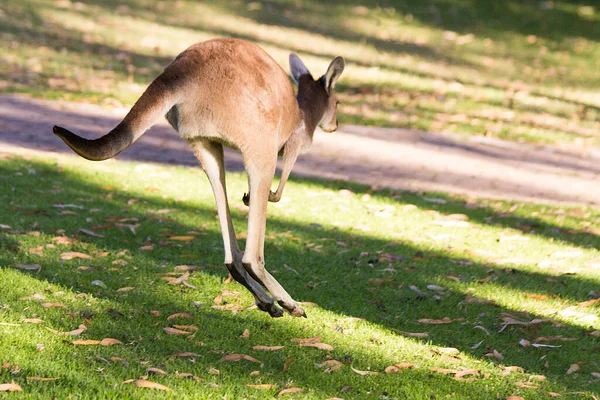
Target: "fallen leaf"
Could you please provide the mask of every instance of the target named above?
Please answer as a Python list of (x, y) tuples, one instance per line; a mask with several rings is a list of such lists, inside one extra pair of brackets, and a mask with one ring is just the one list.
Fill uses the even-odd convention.
[(198, 354), (191, 352), (180, 352), (176, 353), (172, 356), (170, 356), (174, 358), (181, 357), (199, 357), (199, 354)]
[(14, 267), (21, 270), (30, 271), (39, 271), (41, 268), (42, 267), (38, 264), (14, 264), (13, 267)]
[(22, 389), (20, 385), (13, 383), (8, 383), (4, 384), (0, 384), (0, 392), (7, 392), (22, 391)]
[(316, 343), (321, 341), (323, 339), (320, 337), (314, 337), (310, 338), (294, 338), (290, 339), (291, 341), (299, 344), (312, 343)]
[(191, 272), (203, 269), (203, 267), (199, 266), (181, 265), (177, 265), (179, 266), (175, 266), (174, 269), (175, 271), (186, 272)]
[(187, 272), (185, 273), (179, 277), (169, 282), (169, 284), (173, 285), (177, 285), (187, 281), (188, 277), (189, 279), (190, 274), (191, 273)]
[(110, 338), (104, 338), (106, 339), (98, 340), (88, 340), (82, 339), (76, 340), (71, 343), (74, 345), (96, 345), (109, 346), (119, 344), (123, 344), (122, 342), (116, 339)]
[(574, 373), (578, 371), (579, 371), (580, 367), (579, 364), (572, 364), (566, 372), (567, 375), (573, 374)]
[(429, 370), (433, 372), (435, 372), (446, 375), (451, 374), (456, 374), (460, 372), (460, 371), (453, 369), (438, 368), (430, 367)]
[(370, 371), (365, 371), (356, 369), (352, 367), (350, 367), (352, 371), (359, 375), (363, 376), (374, 375), (378, 375), (379, 373), (380, 372)]
[(408, 332), (402, 331), (392, 328), (393, 331), (401, 335), (408, 337), (423, 338), (427, 338), (429, 337), (429, 333), (427, 332)]
[(191, 241), (196, 237), (190, 235), (188, 236), (173, 236), (169, 237), (170, 240), (181, 241), (186, 241), (184, 242)]
[(529, 382), (522, 382), (520, 381), (515, 383), (516, 386), (521, 388), (538, 389), (540, 388), (540, 385), (538, 384), (533, 383)]
[(156, 374), (163, 375), (168, 375), (166, 374), (168, 373), (161, 369), (153, 367), (151, 367), (147, 369), (147, 373), (150, 375), (158, 375)]
[(300, 388), (295, 387), (291, 387), (291, 388), (284, 389), (280, 391), (277, 395), (278, 397), (282, 396), (286, 394), (303, 392), (304, 390)]
[(510, 373), (515, 372), (524, 373), (524, 369), (522, 367), (518, 366), (506, 366), (501, 374), (503, 376), (509, 375)]
[(25, 319), (22, 321), (26, 323), (39, 324), (43, 323), (45, 322), (41, 319), (37, 318), (32, 318), (30, 319)]
[(223, 362), (237, 362), (242, 360), (246, 360), (251, 362), (258, 363), (262, 364), (262, 362), (258, 360), (251, 356), (244, 354), (231, 354), (223, 357), (218, 361)]
[(82, 228), (79, 228), (78, 231), (86, 235), (94, 237), (98, 237), (102, 238), (105, 236), (90, 230)]
[(73, 336), (77, 336), (87, 330), (87, 329), (86, 325), (80, 324), (78, 328), (74, 330), (66, 332), (61, 332), (47, 327), (46, 329), (47, 329), (52, 332), (59, 335)]
[(167, 318), (167, 321), (170, 321), (177, 318), (184, 318), (193, 319), (194, 317), (193, 315), (188, 312), (180, 312), (169, 315)]
[(595, 298), (597, 299), (594, 299), (583, 302), (578, 303), (578, 306), (584, 307), (588, 307), (593, 305), (597, 303), (600, 303), (600, 298)]
[(39, 304), (44, 308), (69, 308), (64, 304), (56, 302), (46, 302)]
[(465, 303), (472, 304), (493, 304), (494, 302), (493, 300), (489, 299), (485, 299), (476, 297), (469, 294), (468, 294), (465, 299)]
[(135, 287), (124, 287), (117, 289), (116, 292), (119, 293), (127, 292), (131, 291), (135, 289)]
[(317, 365), (320, 368), (327, 367), (324, 371), (324, 373), (330, 373), (339, 370), (342, 366), (343, 365), (340, 361), (332, 359), (331, 360), (327, 360), (322, 363)]
[(426, 318), (417, 320), (417, 323), (426, 324), (446, 324), (451, 323), (454, 321), (452, 319), (448, 317), (445, 317), (441, 319), (430, 319)]
[(284, 348), (284, 346), (270, 346), (256, 345), (252, 347), (252, 349), (260, 351), (274, 351), (279, 350)]
[(250, 338), (250, 331), (247, 329), (246, 328), (240, 336), (241, 338), (245, 338), (246, 339)]
[(199, 330), (200, 329), (193, 325), (173, 325), (174, 328), (187, 331), (194, 332)]
[(163, 330), (166, 334), (173, 335), (190, 335), (191, 333), (191, 332), (175, 328), (170, 327), (167, 327), (163, 328)]
[(246, 384), (246, 386), (254, 389), (263, 390), (268, 390), (275, 389), (277, 386), (273, 384)]
[(154, 250), (154, 246), (150, 245), (144, 245), (139, 248), (140, 251), (152, 251)]
[(195, 381), (202, 381), (202, 379), (190, 373), (182, 372), (176, 372), (176, 376), (180, 378), (189, 379), (191, 379)]
[(133, 382), (136, 387), (143, 388), (155, 389), (158, 390), (167, 391), (171, 390), (167, 387), (161, 384), (143, 379), (138, 379), (134, 381)]
[(547, 377), (543, 375), (530, 375), (529, 379), (532, 380), (542, 381), (546, 381), (547, 379)]
[(525, 400), (525, 398), (521, 396), (511, 395), (506, 397), (506, 400)]
[(386, 367), (384, 371), (386, 373), (395, 373), (402, 369), (414, 369), (418, 368), (418, 366), (412, 363), (408, 362), (402, 362)]
[(318, 342), (316, 343), (299, 343), (298, 346), (303, 347), (312, 347), (317, 348), (323, 350), (330, 351), (334, 350), (333, 346), (330, 345), (325, 343)]
[(83, 253), (77, 252), (64, 252), (59, 255), (61, 260), (70, 260), (78, 258), (81, 259), (88, 259), (92, 258), (88, 255)]
[(40, 381), (44, 382), (49, 381), (54, 381), (60, 379), (59, 377), (54, 377), (50, 378), (46, 377), (28, 376), (26, 379), (29, 381)]

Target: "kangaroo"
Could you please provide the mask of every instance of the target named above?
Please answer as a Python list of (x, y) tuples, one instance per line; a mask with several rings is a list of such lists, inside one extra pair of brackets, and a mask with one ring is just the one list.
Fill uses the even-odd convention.
[[(273, 301), (293, 316), (306, 317), (305, 312), (265, 268), (264, 255), (267, 203), (279, 201), (297, 156), (309, 149), (317, 126), (330, 133), (337, 129), (335, 85), (346, 64), (341, 56), (332, 61), (324, 75), (315, 80), (300, 58), (292, 53), (289, 58), (292, 79), (298, 84), (297, 96), (286, 73), (265, 51), (253, 43), (239, 39), (223, 38), (198, 43), (185, 50), (153, 81), (123, 120), (109, 133), (95, 140), (86, 139), (56, 125), (53, 130), (71, 149), (84, 158), (95, 161), (105, 160), (115, 156), (127, 148), (163, 116), (182, 138), (188, 142), (206, 174), (213, 190), (224, 244), (224, 262), (233, 278), (247, 288), (253, 294), (257, 308), (279, 318), (285, 313)], [(241, 251), (236, 239), (227, 198), (223, 146), (234, 148), (241, 152), (248, 179), (248, 193), (243, 195), (242, 200), (249, 208), (247, 238), (245, 251)], [(278, 155), (282, 155), (283, 167), (279, 184), (275, 192), (271, 191)]]

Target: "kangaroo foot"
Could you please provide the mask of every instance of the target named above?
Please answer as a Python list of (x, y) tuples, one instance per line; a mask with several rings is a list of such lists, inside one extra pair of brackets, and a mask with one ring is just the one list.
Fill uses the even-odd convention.
[(283, 317), (284, 314), (282, 310), (274, 304), (272, 303), (262, 303), (257, 305), (258, 308), (263, 311), (268, 312), (271, 317), (276, 318)]
[(295, 317), (302, 317), (307, 318), (306, 314), (303, 309), (294, 302), (293, 304), (286, 304), (282, 301), (278, 301), (279, 305), (285, 309), (288, 313)]

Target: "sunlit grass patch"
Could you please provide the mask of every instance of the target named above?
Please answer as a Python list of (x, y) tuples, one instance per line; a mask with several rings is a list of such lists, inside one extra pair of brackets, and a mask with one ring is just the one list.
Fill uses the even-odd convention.
[[(598, 230), (600, 211), (593, 206), (567, 207), (371, 189), (347, 183), (292, 179), (281, 202), (270, 205), (265, 249), (267, 268), (306, 309), (309, 319), (272, 319), (253, 307), (252, 297), (243, 287), (227, 280), (227, 270), (222, 266), (223, 250), (210, 187), (201, 169), (119, 162), (91, 163), (71, 156), (25, 157), (7, 154), (1, 159), (0, 316), (0, 383), (18, 383), (26, 396), (72, 396), (84, 398), (144, 398), (150, 389), (135, 386), (140, 376), (171, 389), (151, 395), (188, 398), (229, 396), (271, 398), (284, 389), (298, 388), (298, 398), (422, 398), (427, 397), (486, 398), (522, 395), (528, 398), (547, 398), (549, 393), (596, 392), (597, 337), (600, 327), (597, 297), (600, 275)], [(242, 174), (229, 174), (228, 179), (234, 225), (243, 246), (246, 228), (246, 209), (240, 200), (248, 182)], [(220, 361), (231, 354), (247, 355), (238, 362)]]

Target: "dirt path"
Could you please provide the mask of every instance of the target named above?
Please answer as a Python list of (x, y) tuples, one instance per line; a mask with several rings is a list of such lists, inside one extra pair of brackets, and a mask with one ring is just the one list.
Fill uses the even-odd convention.
[[(479, 138), (460, 138), (452, 135), (403, 130), (348, 126), (333, 134), (317, 132), (310, 152), (299, 159), (293, 172), (297, 175), (358, 182), (380, 187), (388, 187), (418, 191), (438, 191), (496, 198), (519, 199), (543, 202), (558, 202), (600, 205), (600, 152), (596, 149), (586, 151), (560, 150)], [(93, 105), (43, 101), (8, 95), (0, 95), (0, 151), (24, 152), (29, 150), (70, 153), (69, 149), (50, 130), (54, 124), (62, 125), (89, 137), (106, 132), (113, 128), (126, 113), (127, 109), (105, 109)], [(164, 121), (154, 127), (130, 148), (120, 155), (120, 159), (188, 165), (198, 165), (187, 145)], [(238, 153), (229, 150), (226, 155), (228, 169), (237, 170), (243, 168)]]

